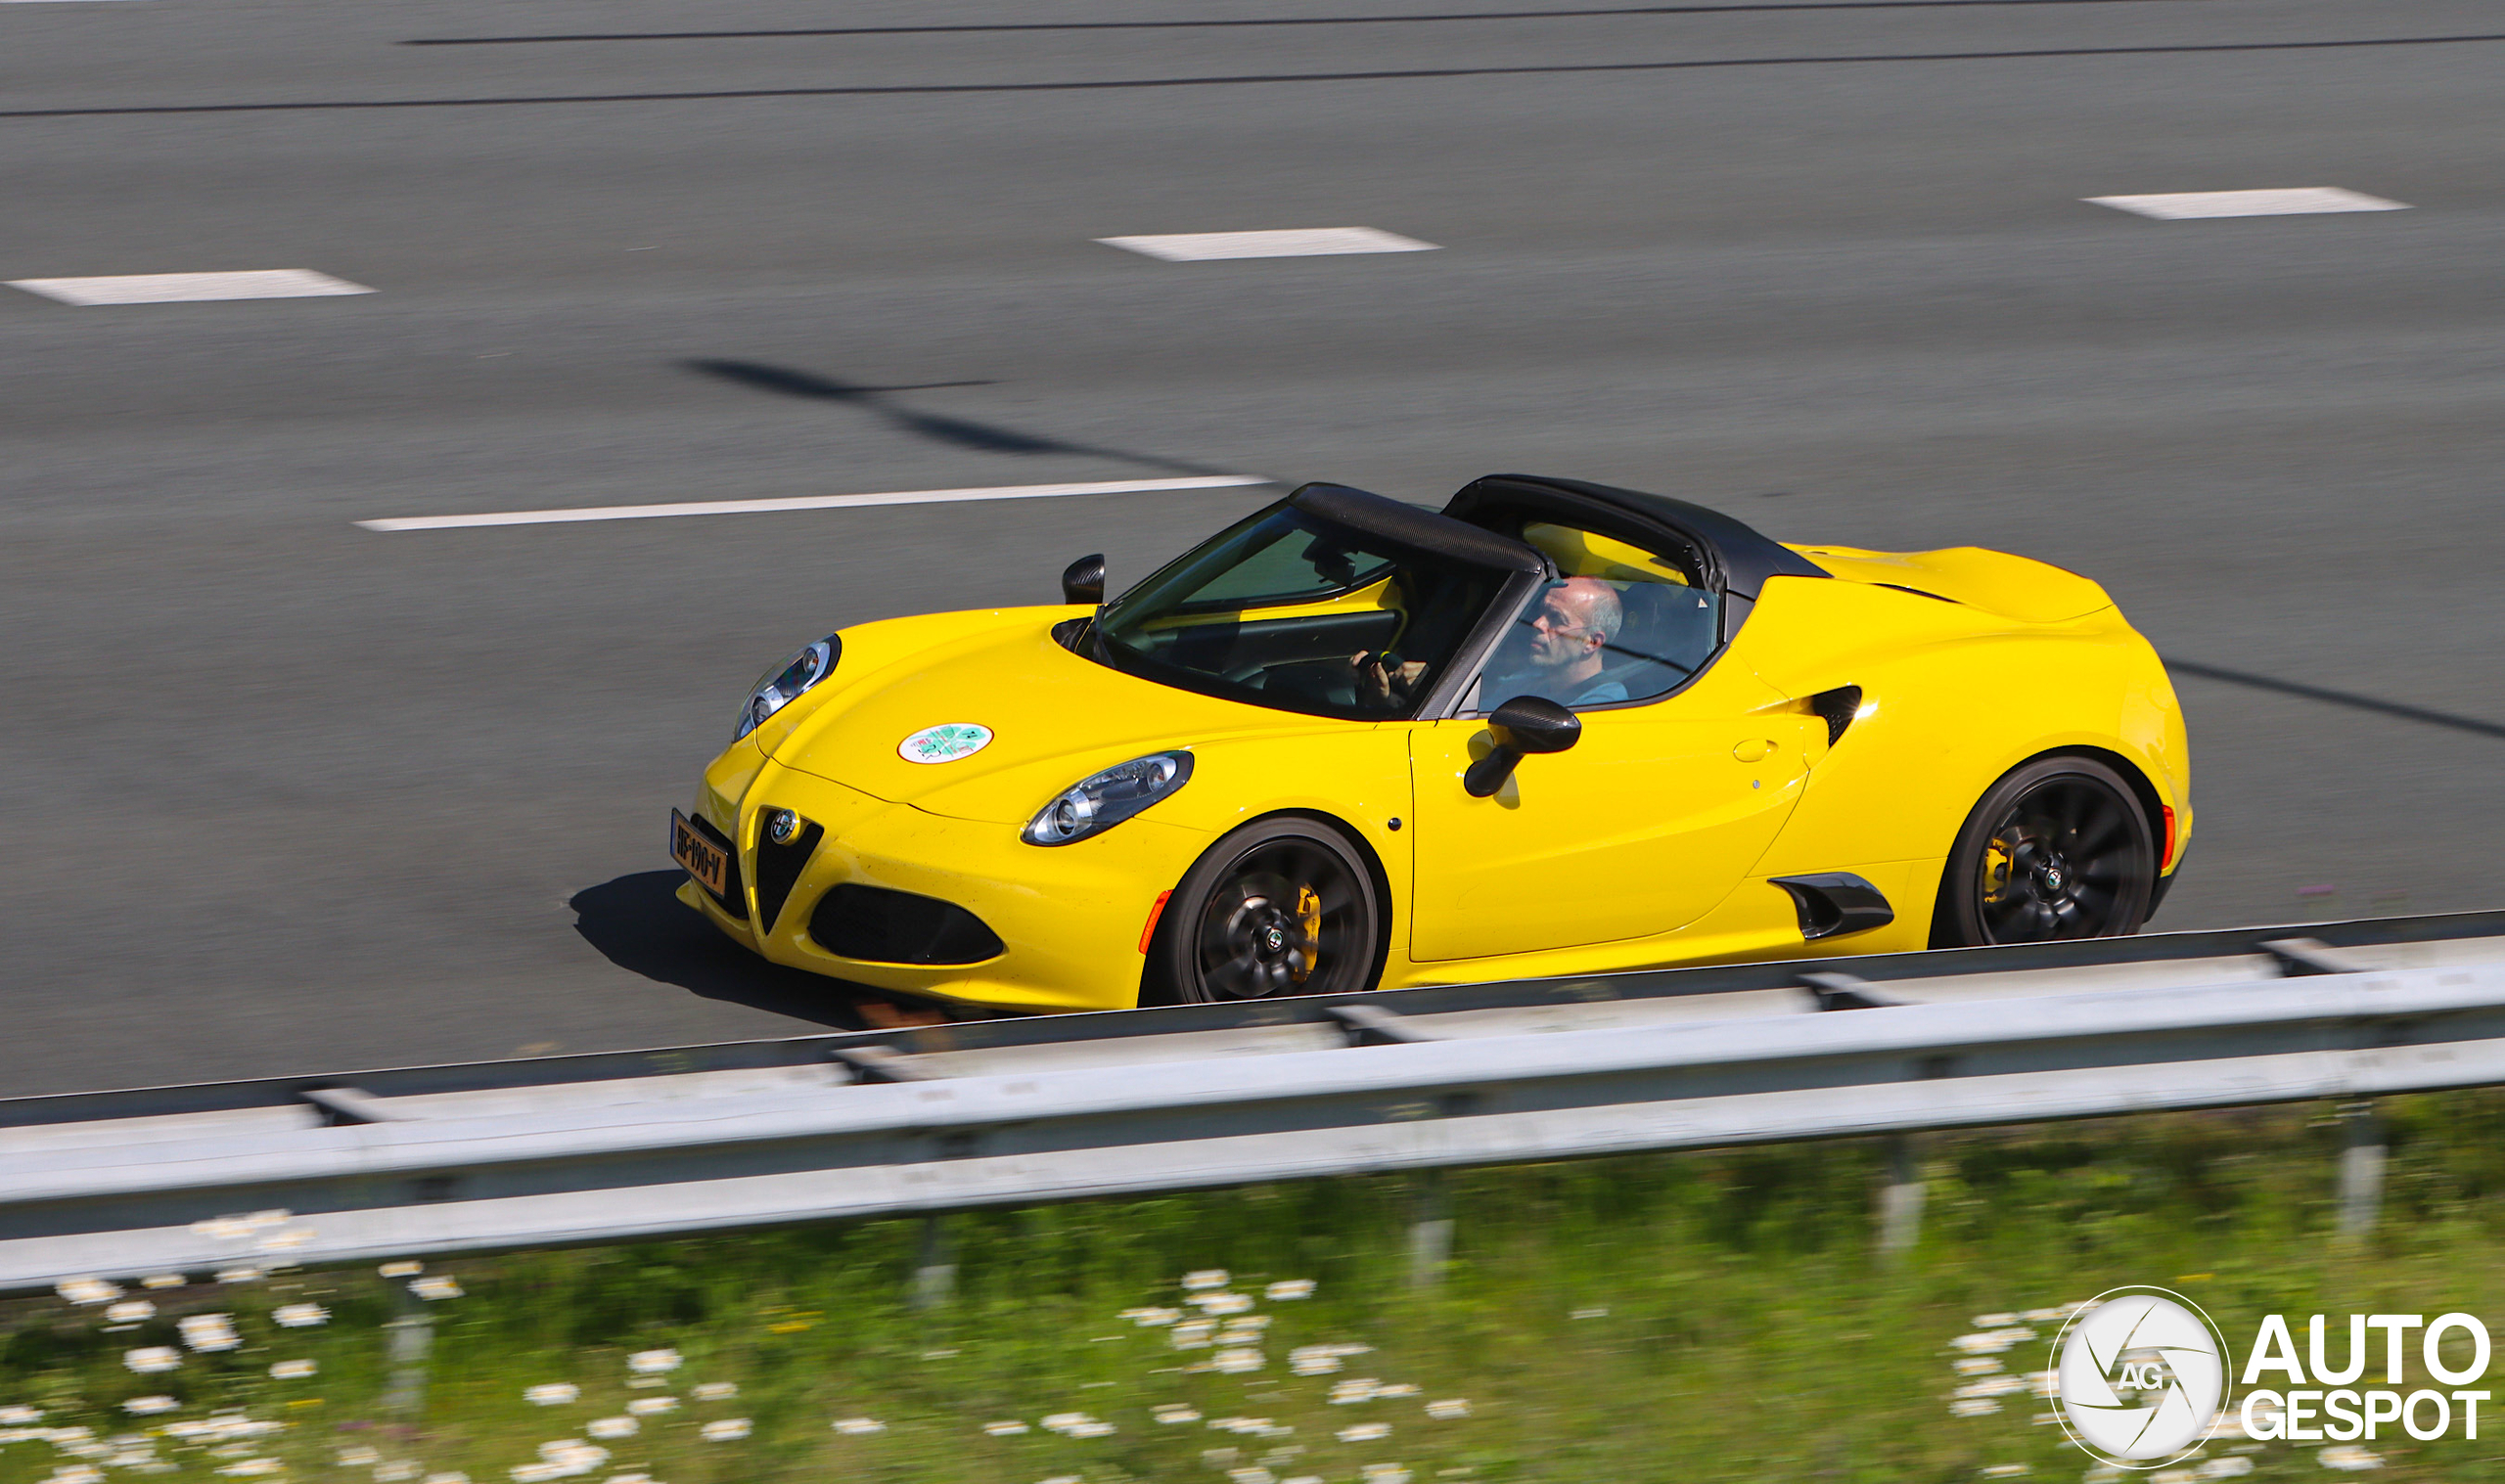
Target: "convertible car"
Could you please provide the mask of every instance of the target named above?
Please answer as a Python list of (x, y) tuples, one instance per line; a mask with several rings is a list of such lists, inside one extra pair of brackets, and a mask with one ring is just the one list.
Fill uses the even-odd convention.
[(825, 636), (760, 678), (670, 838), (684, 902), (765, 959), (878, 987), (997, 1008), (1072, 1009), (1351, 992), (1370, 988), (2133, 933), (2165, 894), (2191, 832), (2185, 729), (2162, 661), (2094, 582), (2048, 564), (1970, 547), (1907, 554), (1776, 543), (1727, 515), (1670, 498), (1565, 479), (1505, 474), (1473, 481), (1437, 513), (1344, 486), (1308, 484), (1190, 550), (1106, 604), (1101, 558), (1072, 563), (1060, 605), (885, 619)]

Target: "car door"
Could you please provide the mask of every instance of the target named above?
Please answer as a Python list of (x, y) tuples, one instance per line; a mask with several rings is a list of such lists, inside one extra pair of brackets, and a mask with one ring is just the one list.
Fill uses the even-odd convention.
[(1416, 821), (1410, 953), (1419, 962), (1448, 961), (1609, 942), (1668, 932), (1694, 922), (1730, 894), (1772, 841), (1796, 801), (1826, 728), (1817, 717), (1766, 709), (1784, 698), (1743, 667), (1723, 664), (1678, 695), (1654, 703), (1585, 712), (1581, 740), (1567, 752), (1525, 757), (1493, 796), (1474, 799), (1463, 787), (1462, 774), (1493, 745), (1484, 717), (1456, 718), (1414, 728), (1411, 734)]
[(1561, 611), (1536, 599), (1487, 664), (1468, 714), (1411, 728), (1416, 823), (1411, 956), (1420, 963), (1469, 959), (1654, 936), (1688, 925), (1728, 896), (1774, 839), (1827, 738), (1824, 723), (1796, 709), (1745, 665), (1717, 661), (1722, 624), (1720, 598), (1692, 557), (1677, 549), (1633, 545), (1621, 535), (1540, 517), (1520, 522), (1520, 538), (1545, 552), (1559, 572), (1550, 590), (1574, 589), (1573, 613), (1601, 625), (1595, 657), (1604, 667), (1570, 683), (1582, 735), (1569, 751), (1524, 757), (1492, 797), (1472, 797), (1462, 775), (1494, 744), (1483, 714), (1539, 677), (1520, 664), (1532, 651), (1533, 620), (1551, 627)]

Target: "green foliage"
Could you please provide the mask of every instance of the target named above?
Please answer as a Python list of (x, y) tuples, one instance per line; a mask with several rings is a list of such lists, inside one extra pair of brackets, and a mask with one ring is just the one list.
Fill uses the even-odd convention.
[[(1360, 1479), (1364, 1465), (1397, 1463), (1424, 1481), (1970, 1480), (1996, 1463), (2068, 1479), (2086, 1465), (2022, 1392), (1985, 1417), (1950, 1417), (1951, 1341), (1979, 1315), (2049, 1309), (2125, 1282), (2174, 1285), (2209, 1308), (2240, 1350), (2264, 1312), (2501, 1313), (2505, 1093), (2390, 1099), (2381, 1109), (2392, 1149), (2385, 1225), (2361, 1247), (2332, 1240), (2340, 1121), (2326, 1108), (2172, 1115), (1929, 1138), (1916, 1147), (1928, 1193), (1923, 1242), (1892, 1264), (1874, 1254), (1871, 1208), (1888, 1164), (1881, 1146), (1851, 1142), (1460, 1171), (1441, 1177), (1457, 1243), (1439, 1286), (1409, 1287), (1409, 1238), (1423, 1181), (1392, 1176), (957, 1215), (945, 1223), (956, 1301), (928, 1312), (908, 1302), (924, 1240), (918, 1222), (889, 1222), (453, 1262), (466, 1296), (425, 1306), (366, 1269), (165, 1290), (152, 1319), (108, 1332), (100, 1308), (23, 1300), (0, 1312), (0, 1401), (47, 1408), (43, 1426), (90, 1426), (99, 1442), (231, 1407), (291, 1425), (222, 1456), (161, 1436), (154, 1452), (188, 1477), (267, 1456), (294, 1476), (342, 1476), (341, 1451), (501, 1484), (542, 1445), (659, 1396), (676, 1397), (580, 1477), (642, 1473), (676, 1484), (839, 1479), (922, 1484), (1207, 1479)], [(1314, 1298), (1260, 1302), (1262, 1368), (1247, 1374), (1183, 1369), (1213, 1355), (1118, 1318), (1126, 1308), (1180, 1305), (1182, 1274), (1217, 1267), (1247, 1295), (1279, 1279), (1314, 1280)], [(233, 1313), (245, 1345), (152, 1376), (124, 1369), (127, 1349), (182, 1345), (173, 1322), (187, 1312)], [(2482, 1443), (2379, 1443), (2386, 1480), (2499, 1477)], [(387, 1325), (420, 1311), (433, 1324), (424, 1411), (390, 1410)], [(49, 1440), (0, 1446), (0, 1484), (45, 1479), (72, 1460)], [(1370, 1346), (1332, 1374), (1291, 1374), (1289, 1352), (1318, 1343)], [(2252, 1478), (2322, 1476), (2307, 1450), (2271, 1443)], [(1418, 1387), (1415, 1393), (1333, 1406), (1331, 1387), (1355, 1375)], [(1114, 1425), (1104, 1437), (1063, 1437), (1034, 1428), (1044, 1415), (1082, 1412)], [(628, 1355), (668, 1347), (682, 1362), (654, 1385), (632, 1386)], [(272, 1308), (310, 1299), (332, 1311), (319, 1329), (276, 1327)], [(2054, 1326), (2001, 1358), (2011, 1372), (2043, 1369)], [(524, 1388), (562, 1380), (581, 1387), (579, 1402), (534, 1407)], [(155, 1393), (183, 1403), (164, 1417), (131, 1417), (119, 1404)], [(702, 1423), (748, 1418), (745, 1441), (706, 1441)], [(1269, 1437), (1210, 1429), (1229, 1416), (1269, 1418)], [(314, 1379), (272, 1379), (282, 1359), (314, 1360)], [(1190, 1404), (1201, 1421), (1159, 1423), (1157, 1404)], [(1344, 1443), (1341, 1428), (1380, 1420), (1388, 1438)], [(1457, 1397), (1468, 1417), (1430, 1418), (1425, 1403)], [(699, 1401), (698, 1383), (734, 1383), (736, 1398)], [(885, 1424), (855, 1436), (829, 1424), (857, 1417)], [(994, 1438), (982, 1424), (1014, 1418), (1031, 1430)]]

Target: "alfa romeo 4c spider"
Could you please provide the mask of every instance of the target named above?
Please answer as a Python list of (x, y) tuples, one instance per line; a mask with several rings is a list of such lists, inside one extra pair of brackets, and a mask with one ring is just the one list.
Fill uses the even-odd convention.
[(1210, 537), (1106, 603), (1100, 558), (1066, 571), (1062, 605), (886, 619), (825, 635), (760, 678), (670, 836), (684, 902), (766, 960), (870, 985), (983, 1006), (1055, 1010), (1251, 999), (1670, 966), (2130, 934), (2169, 887), (2191, 832), (2185, 728), (2162, 661), (2095, 582), (2042, 562), (1969, 547), (1907, 554), (1777, 543), (1727, 515), (1674, 499), (1566, 479), (1504, 474), (1473, 481), (1437, 513), (1344, 486), (1310, 483)]

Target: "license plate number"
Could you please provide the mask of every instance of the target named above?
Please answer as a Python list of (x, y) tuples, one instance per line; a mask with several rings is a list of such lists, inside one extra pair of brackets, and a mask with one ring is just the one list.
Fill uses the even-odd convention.
[(698, 831), (685, 816), (673, 809), (671, 817), (671, 857), (699, 883), (718, 898), (728, 896), (729, 853)]

